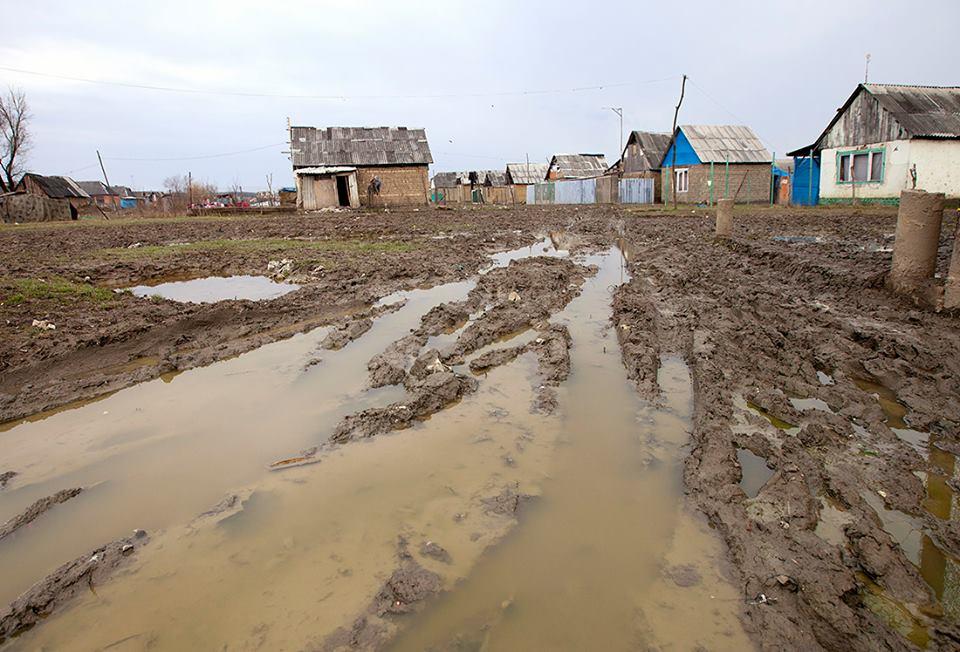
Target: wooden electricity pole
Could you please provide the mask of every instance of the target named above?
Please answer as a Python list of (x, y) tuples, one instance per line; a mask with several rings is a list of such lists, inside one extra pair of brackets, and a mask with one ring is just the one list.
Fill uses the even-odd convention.
[(670, 174), (673, 176), (671, 185), (673, 192), (673, 208), (677, 209), (677, 191), (676, 168), (676, 152), (677, 148), (676, 135), (678, 114), (684, 97), (686, 81), (687, 77), (684, 73), (682, 80), (681, 93), (677, 106), (676, 104), (672, 133), (673, 140), (672, 147), (672, 158)]
[[(110, 185), (101, 156), (99, 150), (96, 150), (97, 155), (98, 159), (107, 189), (108, 193), (113, 193), (112, 187)], [(115, 212), (119, 210), (118, 204), (114, 203), (114, 210)]]

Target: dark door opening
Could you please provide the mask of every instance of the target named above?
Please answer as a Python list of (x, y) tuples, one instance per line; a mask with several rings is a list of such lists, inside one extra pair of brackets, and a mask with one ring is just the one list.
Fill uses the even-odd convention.
[(336, 181), (338, 201), (339, 206), (344, 207), (350, 207), (349, 193), (348, 178), (345, 176), (337, 176)]

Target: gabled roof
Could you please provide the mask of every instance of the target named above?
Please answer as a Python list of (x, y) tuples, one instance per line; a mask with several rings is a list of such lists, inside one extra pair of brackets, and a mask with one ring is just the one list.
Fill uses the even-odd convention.
[(440, 172), (435, 174), (432, 179), (434, 187), (442, 188), (454, 187), (460, 185), (470, 185), (469, 174), (471, 173), (465, 172)]
[(426, 165), (433, 162), (424, 130), (401, 127), (354, 128), (342, 127), (317, 128), (316, 127), (291, 127), (291, 149), (294, 168), (313, 166), (368, 166), (391, 165)]
[(960, 138), (960, 87), (947, 87), (889, 84), (859, 84), (854, 91), (840, 108), (814, 143), (810, 146), (790, 152), (790, 156), (806, 154), (811, 148), (817, 150), (825, 137), (848, 109), (860, 93), (867, 92), (877, 100), (878, 104), (892, 116), (906, 133), (906, 138), (932, 138), (953, 139)]
[(483, 181), (484, 185), (491, 186), (506, 186), (506, 175), (505, 171), (490, 170), (486, 172)]
[(551, 159), (548, 170), (553, 169), (557, 170), (561, 178), (589, 178), (603, 175), (607, 168), (604, 154), (556, 154)]
[(510, 163), (506, 167), (507, 182), (514, 184), (534, 184), (545, 180), (548, 168), (548, 164), (542, 163)]
[(659, 168), (662, 158), (671, 143), (671, 135), (667, 133), (649, 132), (636, 130), (631, 132), (624, 150), (621, 154), (622, 161), (630, 145), (635, 143), (639, 145), (640, 169), (650, 170)]
[(117, 194), (110, 191), (104, 183), (100, 181), (81, 181), (76, 182), (79, 187), (90, 196), (100, 196)]
[(33, 173), (26, 173), (21, 181), (19, 185), (23, 185), (26, 178), (32, 179), (44, 192), (49, 197), (55, 199), (78, 198), (89, 198), (89, 196), (77, 183), (70, 178), (65, 176), (44, 176)]
[[(769, 163), (772, 157), (757, 135), (748, 127), (740, 125), (679, 125), (671, 143), (675, 140), (677, 133), (682, 133), (702, 163)], [(668, 163), (663, 160), (668, 154), (669, 146), (660, 161), (661, 165)]]

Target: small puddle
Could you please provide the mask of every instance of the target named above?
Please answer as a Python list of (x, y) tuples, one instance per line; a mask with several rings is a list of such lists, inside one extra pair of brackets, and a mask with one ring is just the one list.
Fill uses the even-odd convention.
[(855, 520), (852, 516), (836, 502), (824, 496), (820, 496), (819, 501), (821, 505), (818, 522), (814, 533), (825, 541), (834, 545), (842, 546), (846, 544), (846, 537), (842, 529), (847, 525)]
[(766, 460), (745, 448), (737, 448), (737, 457), (741, 470), (742, 475), (740, 485), (749, 498), (755, 498), (774, 472), (767, 464)]
[(164, 282), (152, 285), (141, 285), (128, 288), (137, 297), (151, 297), (156, 296), (175, 301), (189, 303), (211, 303), (224, 300), (250, 300), (254, 301), (272, 299), (297, 290), (300, 286), (295, 284), (278, 282), (264, 276), (237, 275), (226, 277), (209, 277), (178, 281)]
[(929, 634), (928, 630), (916, 615), (905, 605), (892, 597), (880, 586), (863, 573), (856, 572), (857, 579), (862, 585), (861, 598), (865, 606), (880, 618), (892, 629), (898, 632), (921, 649), (925, 649), (929, 641)]
[(815, 398), (808, 398), (790, 397), (789, 400), (794, 408), (800, 411), (813, 410), (817, 410), (831, 413), (835, 413), (833, 409), (826, 402), (821, 399)]
[(744, 404), (745, 407), (761, 416), (771, 423), (775, 427), (788, 433), (794, 435), (798, 433), (800, 428), (794, 424), (786, 421), (769, 412), (757, 404), (750, 400), (746, 400)]

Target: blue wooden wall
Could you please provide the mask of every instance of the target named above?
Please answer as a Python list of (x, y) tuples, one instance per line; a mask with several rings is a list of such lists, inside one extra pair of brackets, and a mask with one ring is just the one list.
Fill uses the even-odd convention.
[[(791, 192), (791, 204), (796, 205), (817, 205), (819, 201), (820, 169), (820, 161), (818, 156), (813, 158), (794, 156), (794, 168)], [(812, 169), (812, 193), (810, 180), (811, 171)]]
[(666, 152), (662, 163), (662, 167), (670, 167), (673, 163), (673, 150), (676, 146), (676, 166), (691, 166), (701, 164), (701, 161), (682, 131), (678, 131), (675, 141)]

